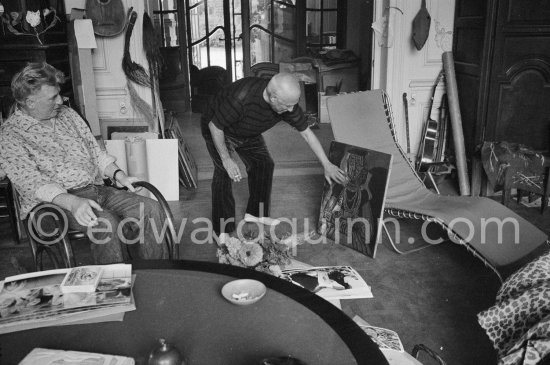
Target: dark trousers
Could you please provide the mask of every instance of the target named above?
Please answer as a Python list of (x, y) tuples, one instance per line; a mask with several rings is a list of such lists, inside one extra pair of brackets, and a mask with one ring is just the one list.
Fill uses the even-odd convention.
[[(112, 187), (95, 185), (89, 185), (85, 187), (68, 191), (72, 194), (95, 201), (102, 207), (103, 211), (93, 210), (98, 218), (98, 225), (91, 230), (79, 224), (70, 211), (63, 209), (71, 229), (87, 233), (91, 246), (92, 256), (95, 264), (106, 264), (115, 263), (138, 257), (142, 259), (157, 259), (168, 258), (168, 253), (165, 242), (154, 233), (152, 227), (154, 223), (156, 232), (160, 233), (165, 222), (164, 213), (159, 204), (155, 200), (124, 190), (120, 190)], [(45, 232), (52, 232), (48, 226), (56, 223), (50, 222), (46, 216), (42, 226)]]
[[(257, 217), (269, 215), (270, 200), (274, 167), (274, 163), (272, 159), (262, 136), (246, 138), (239, 138), (225, 135), (225, 144), (232, 156), (236, 152), (244, 163), (248, 177), (249, 197), (246, 212)], [(208, 126), (203, 124), (202, 132), (209, 153), (214, 163), (214, 171), (212, 183), (212, 222), (214, 231), (218, 234), (224, 232), (234, 232), (236, 223), (227, 221), (235, 216), (235, 202), (232, 190), (232, 181), (224, 167), (211, 136)], [(224, 220), (229, 223), (223, 224)], [(263, 210), (259, 211), (262, 205)]]

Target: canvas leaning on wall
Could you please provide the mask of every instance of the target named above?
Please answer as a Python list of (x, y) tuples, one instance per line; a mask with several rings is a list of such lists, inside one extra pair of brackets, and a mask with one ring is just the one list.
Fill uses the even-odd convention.
[(319, 233), (336, 242), (345, 245), (374, 258), (376, 253), (376, 246), (379, 241), (382, 223), (385, 197), (389, 179), (392, 155), (333, 141), (330, 146), (329, 159), (332, 163), (339, 167), (346, 173), (348, 180), (346, 185), (334, 183), (330, 184), (325, 183), (322, 197), (318, 229)]
[[(116, 158), (117, 165), (127, 174), (137, 177), (154, 185), (161, 193), (167, 201), (175, 201), (179, 200), (178, 157), (178, 140), (174, 139), (156, 139), (135, 137), (117, 140), (113, 139), (104, 141), (107, 152)], [(145, 194), (149, 195), (146, 191), (142, 190), (139, 194)]]

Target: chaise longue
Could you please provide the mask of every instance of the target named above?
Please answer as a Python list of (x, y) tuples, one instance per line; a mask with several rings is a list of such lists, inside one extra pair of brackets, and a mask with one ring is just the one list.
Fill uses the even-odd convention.
[[(532, 224), (508, 208), (488, 198), (464, 196), (447, 196), (434, 193), (426, 187), (415, 171), (410, 161), (400, 146), (395, 133), (393, 116), (389, 99), (382, 89), (334, 96), (327, 100), (328, 112), (336, 141), (391, 154), (393, 158), (385, 204), (384, 212), (394, 217), (426, 220), (436, 222), (446, 230), (451, 240), (464, 246), (475, 256), (480, 259), (497, 274), (501, 281), (518, 268), (543, 253), (548, 247), (547, 235)], [(393, 247), (399, 251), (390, 237)]]

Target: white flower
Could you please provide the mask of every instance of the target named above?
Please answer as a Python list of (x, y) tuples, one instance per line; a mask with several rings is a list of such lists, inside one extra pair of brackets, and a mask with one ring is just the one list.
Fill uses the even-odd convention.
[(228, 251), (229, 255), (233, 257), (238, 257), (238, 252), (242, 245), (242, 243), (239, 239), (232, 237), (230, 237), (225, 243), (226, 246)]
[(51, 13), (51, 10), (49, 8), (45, 8), (43, 11), (43, 15), (44, 17)]
[(229, 264), (229, 261), (226, 256), (224, 252), (220, 249), (218, 249), (217, 252), (217, 256), (219, 260), (219, 263), (224, 264)]
[(254, 243), (246, 243), (242, 245), (239, 251), (239, 259), (247, 266), (254, 266), (258, 264), (262, 261), (263, 257), (263, 251), (262, 247), (258, 244)]
[(3, 5), (0, 3), (0, 16), (4, 14), (5, 10)]
[(269, 271), (270, 271), (272, 275), (279, 277), (282, 276), (282, 271), (280, 266), (278, 265), (270, 265), (269, 267)]
[(34, 28), (38, 26), (40, 23), (41, 22), (40, 17), (40, 11), (38, 10), (34, 12), (30, 11), (27, 11), (26, 18), (25, 18), (28, 23)]

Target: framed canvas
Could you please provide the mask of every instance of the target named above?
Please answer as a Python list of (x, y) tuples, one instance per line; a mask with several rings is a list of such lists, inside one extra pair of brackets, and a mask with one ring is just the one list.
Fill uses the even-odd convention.
[(345, 185), (334, 183), (330, 184), (325, 183), (321, 204), (318, 226), (319, 233), (336, 242), (345, 245), (374, 258), (376, 254), (376, 248), (380, 238), (385, 198), (389, 179), (392, 155), (333, 141), (330, 147), (329, 160), (344, 171), (349, 181)]

